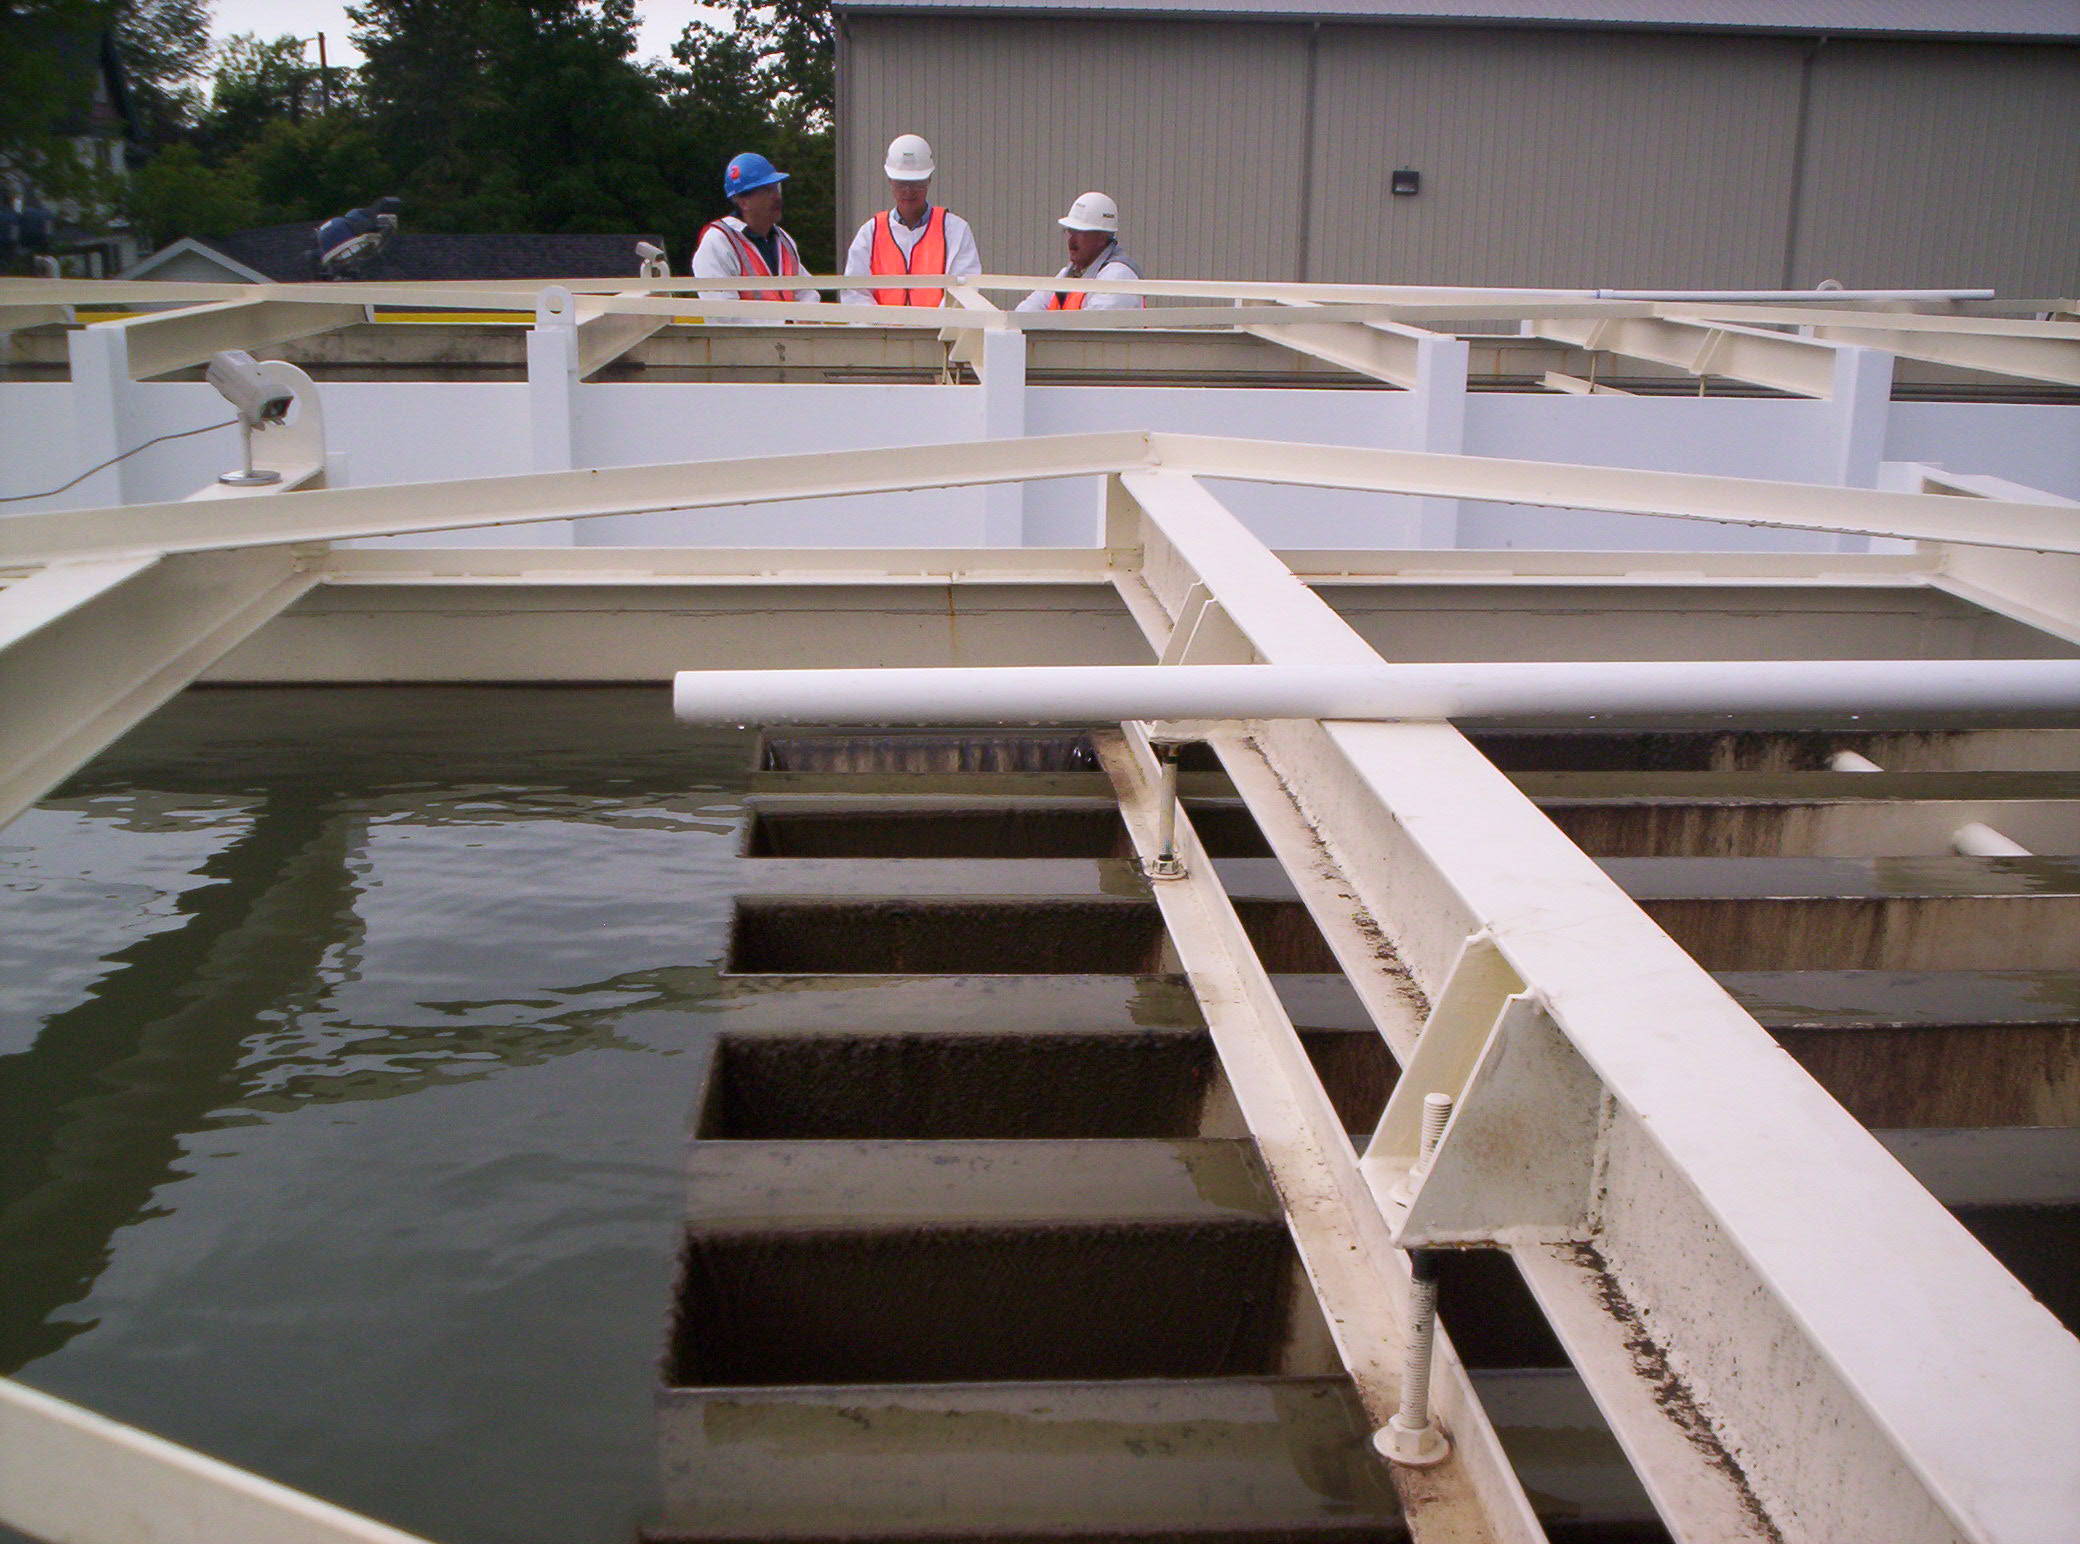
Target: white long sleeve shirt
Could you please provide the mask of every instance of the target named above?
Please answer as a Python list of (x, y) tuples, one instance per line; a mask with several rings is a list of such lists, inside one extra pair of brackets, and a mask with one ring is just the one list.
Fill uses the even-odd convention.
[[(1063, 267), (1057, 274), (1058, 278), (1079, 277), (1096, 280), (1131, 281), (1144, 276), (1129, 262), (1116, 241), (1090, 269), (1081, 275), (1072, 275), (1070, 266)], [(1082, 308), (1087, 310), (1144, 308), (1142, 296), (1129, 294), (1088, 294)], [(1050, 296), (1057, 292), (1043, 289), (1032, 292), (1014, 308), (1021, 312), (1047, 309)]]
[[(704, 231), (693, 257), (691, 275), (697, 278), (743, 277), (743, 271), (735, 245), (720, 230), (710, 227)], [(701, 290), (700, 297), (707, 300), (734, 300), (749, 297), (749, 293), (732, 290)], [(793, 290), (793, 299), (811, 304), (820, 300), (820, 292), (814, 289)], [(742, 235), (747, 228), (743, 220), (733, 215), (724, 217), (717, 223), (727, 226)], [(794, 248), (793, 240), (782, 228), (776, 227), (780, 239), (790, 251)], [(785, 292), (788, 286), (776, 275), (769, 288)], [(794, 255), (798, 267), (800, 260), (798, 250)]]
[[(945, 212), (946, 271), (949, 275), (978, 274), (983, 271), (978, 249), (970, 224), (949, 210)], [(874, 221), (870, 218), (859, 228), (848, 249), (844, 270), (847, 275), (871, 275)], [(907, 260), (929, 226), (929, 206), (925, 223), (913, 228), (891, 214), (890, 225), (892, 237)], [(850, 304), (869, 304), (874, 302), (871, 289), (847, 289), (840, 292), (839, 301)]]

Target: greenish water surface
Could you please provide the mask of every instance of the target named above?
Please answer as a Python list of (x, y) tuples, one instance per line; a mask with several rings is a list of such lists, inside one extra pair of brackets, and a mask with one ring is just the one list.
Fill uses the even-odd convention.
[(724, 950), (752, 736), (680, 730), (659, 689), (384, 688), (190, 691), (0, 834), (0, 1368), (52, 1393), (440, 1541), (623, 1541), (649, 1513), (655, 1457), (650, 1398), (681, 1208), (681, 1141), (705, 1043), (707, 991)]

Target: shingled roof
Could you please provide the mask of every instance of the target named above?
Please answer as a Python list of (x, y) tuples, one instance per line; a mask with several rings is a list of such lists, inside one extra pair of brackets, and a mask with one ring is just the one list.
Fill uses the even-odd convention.
[[(641, 240), (664, 246), (664, 238), (656, 234), (441, 234), (406, 230), (399, 234), (379, 258), (356, 273), (359, 279), (423, 282), (474, 279), (534, 280), (636, 277), (639, 263), (633, 248)], [(193, 238), (193, 242), (275, 282), (306, 282), (317, 277), (312, 257), (315, 223), (298, 222), (234, 233), (223, 238)]]

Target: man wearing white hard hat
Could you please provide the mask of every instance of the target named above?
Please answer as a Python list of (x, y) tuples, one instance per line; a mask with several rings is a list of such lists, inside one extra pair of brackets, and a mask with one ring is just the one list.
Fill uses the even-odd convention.
[[(1100, 191), (1088, 191), (1077, 197), (1064, 217), (1056, 222), (1067, 231), (1067, 251), (1070, 261), (1056, 277), (1128, 281), (1143, 277), (1138, 267), (1124, 252), (1118, 240), (1119, 214), (1115, 200)], [(1040, 290), (1032, 292), (1015, 308), (1020, 311), (1051, 309), (1130, 309), (1144, 306), (1140, 295)]]
[[(849, 248), (844, 271), (847, 275), (978, 274), (983, 271), (972, 229), (964, 219), (929, 201), (929, 181), (936, 169), (932, 149), (922, 136), (902, 133), (889, 144), (884, 168), (892, 194), (893, 208), (878, 212), (860, 227)], [(934, 307), (943, 303), (943, 290), (891, 288), (841, 290), (840, 299), (847, 303)]]

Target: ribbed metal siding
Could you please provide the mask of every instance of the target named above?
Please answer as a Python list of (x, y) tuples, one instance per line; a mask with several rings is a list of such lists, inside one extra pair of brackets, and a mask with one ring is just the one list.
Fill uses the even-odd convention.
[(1991, 286), (2013, 296), (2071, 295), (2080, 290), (2080, 49), (2045, 46), (1945, 45), (1836, 41), (1815, 55), (1802, 214), (1792, 264), (1792, 281), (1803, 286), (1833, 276), (1852, 286)]
[[(1773, 286), (1780, 282), (1794, 164), (1799, 45), (1784, 40), (1338, 26), (1324, 30), (1320, 59), (1312, 277), (1316, 280), (1550, 286)], [(1422, 173), (1421, 193), (1394, 198), (1387, 183), (1396, 166)]]
[(922, 132), (934, 145), (940, 169), (933, 193), (974, 225), (986, 270), (1053, 274), (1066, 261), (1057, 220), (1077, 193), (1098, 187), (1120, 200), (1124, 243), (1152, 276), (1297, 277), (1294, 197), (1303, 164), (1304, 29), (1279, 26), (1129, 21), (854, 17), (848, 23), (845, 137), (850, 145), (839, 221), (846, 239), (887, 198), (881, 151), (897, 132)]
[[(1063, 260), (1055, 218), (1078, 191), (1099, 186), (1122, 200), (1128, 244), (1154, 277), (1296, 278), (1351, 281), (1617, 287), (1773, 287), (1834, 277), (1858, 286), (1992, 285), (2009, 294), (2073, 294), (2080, 278), (2080, 48), (1522, 29), (1323, 24), (1316, 49), (1308, 195), (1302, 193), (1310, 24), (852, 15), (843, 75), (841, 231), (845, 237), (886, 198), (881, 149), (895, 132), (924, 132), (940, 151), (939, 195), (976, 225), (987, 268), (1052, 273)], [(1392, 197), (1388, 175), (1402, 165), (1423, 173), (1418, 197)]]

